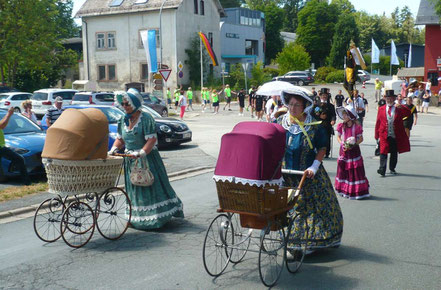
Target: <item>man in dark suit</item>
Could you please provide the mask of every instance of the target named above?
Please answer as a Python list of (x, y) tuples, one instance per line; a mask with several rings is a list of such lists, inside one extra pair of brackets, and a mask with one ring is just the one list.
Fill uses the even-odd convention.
[(324, 126), (328, 135), (325, 158), (329, 158), (331, 147), (331, 138), (333, 134), (334, 136), (334, 131), (333, 127), (335, 123), (336, 119), (335, 106), (330, 102), (329, 93), (329, 88), (321, 88), (320, 93), (320, 99), (317, 100), (314, 109), (314, 114), (316, 119), (322, 121), (322, 126)]

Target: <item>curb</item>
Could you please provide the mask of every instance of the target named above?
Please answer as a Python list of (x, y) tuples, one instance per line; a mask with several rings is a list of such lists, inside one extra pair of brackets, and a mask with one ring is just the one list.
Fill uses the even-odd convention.
[[(35, 204), (37, 205), (31, 205), (16, 209), (0, 212), (0, 220), (20, 215), (25, 214), (36, 211), (40, 204)], [(212, 166), (200, 166), (202, 167), (197, 167), (179, 171), (168, 174), (168, 178), (170, 179), (178, 176), (196, 172), (201, 171), (201, 174), (205, 173), (205, 171), (210, 169), (214, 169), (214, 167)], [(125, 188), (125, 186), (122, 187)]]

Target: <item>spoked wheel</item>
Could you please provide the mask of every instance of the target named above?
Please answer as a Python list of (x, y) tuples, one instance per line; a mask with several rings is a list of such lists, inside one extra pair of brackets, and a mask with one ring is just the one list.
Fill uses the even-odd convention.
[(229, 258), (232, 254), (232, 248), (228, 247), (234, 244), (234, 231), (229, 218), (226, 214), (220, 214), (212, 221), (206, 233), (203, 248), (203, 260), (204, 266), (208, 274), (215, 277), (221, 275), (226, 268), (230, 260)]
[(94, 232), (95, 226), (95, 215), (93, 210), (87, 203), (76, 201), (69, 205), (66, 209), (63, 215), (60, 228), (62, 235), (62, 237), (66, 244), (74, 248), (79, 248), (85, 245), (91, 238)]
[(235, 264), (241, 262), (245, 256), (247, 252), (250, 245), (251, 239), (251, 235), (253, 230), (248, 228), (243, 228), (240, 223), (240, 216), (237, 214), (232, 214), (231, 218), (231, 222), (234, 230), (234, 243), (233, 248), (234, 248), (230, 257), (230, 261)]
[(131, 202), (126, 192), (120, 188), (114, 187), (106, 190), (101, 195), (98, 200), (98, 204), (96, 210), (96, 218), (97, 228), (100, 234), (106, 239), (115, 240), (121, 237), (126, 231), (129, 225), (131, 218)]
[(287, 270), (291, 273), (297, 272), (301, 265), (304, 259), (306, 253), (308, 242), (308, 234), (307, 221), (298, 214), (297, 214), (291, 218), (289, 223), (287, 236), (288, 235), (286, 247), (286, 264)]
[(65, 206), (61, 198), (57, 197), (56, 198), (48, 199), (42, 202), (38, 208), (35, 213), (33, 222), (34, 230), (38, 238), (45, 242), (53, 242), (57, 240), (61, 237), (60, 227), (61, 217), (65, 209)]
[(286, 245), (285, 237), (285, 233), (283, 227), (277, 231), (270, 231), (271, 223), (266, 228), (262, 230), (261, 242), (260, 246), (259, 255), (259, 259), (258, 264), (260, 277), (262, 282), (265, 286), (270, 287), (274, 286), (277, 282), (280, 276), (284, 266), (285, 260), (285, 243)]

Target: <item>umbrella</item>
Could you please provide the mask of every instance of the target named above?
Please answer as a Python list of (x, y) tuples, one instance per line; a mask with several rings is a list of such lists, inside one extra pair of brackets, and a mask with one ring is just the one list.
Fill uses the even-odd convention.
[(260, 87), (256, 93), (256, 95), (271, 96), (275, 95), (279, 95), (280, 96), (282, 91), (296, 88), (297, 87), (288, 82), (282, 81), (272, 81), (264, 84)]

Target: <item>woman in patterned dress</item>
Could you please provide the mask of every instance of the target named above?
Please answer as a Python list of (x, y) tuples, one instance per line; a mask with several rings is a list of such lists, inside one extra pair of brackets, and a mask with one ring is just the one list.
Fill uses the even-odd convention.
[[(309, 251), (329, 247), (339, 247), (343, 231), (343, 216), (329, 176), (321, 163), (326, 151), (327, 134), (323, 126), (316, 126), (318, 122), (314, 122), (310, 114), (313, 104), (310, 94), (307, 90), (300, 88), (282, 92), (282, 101), (288, 108), (288, 112), (277, 120), (286, 130), (286, 140), (287, 146), (285, 156), (285, 168), (289, 169), (306, 171), (307, 179), (304, 184), (299, 198), (294, 210), (294, 216), (298, 215), (290, 235), (290, 239), (295, 240), (306, 236), (304, 231), (308, 230), (308, 239), (307, 243)], [(286, 185), (290, 187), (297, 187), (300, 179), (292, 175), (284, 175)]]
[[(109, 153), (113, 153), (125, 147), (129, 154), (132, 154), (134, 158), (125, 158), (125, 187), (132, 204), (132, 210), (131, 225), (135, 228), (144, 230), (160, 228), (169, 221), (173, 217), (184, 217), (182, 203), (171, 186), (163, 163), (157, 148), (157, 138), (155, 122), (153, 118), (147, 113), (141, 111), (142, 105), (142, 97), (136, 89), (130, 89), (126, 92), (116, 92), (116, 101), (125, 111), (126, 115), (118, 122), (118, 134), (113, 146)], [(154, 174), (154, 183), (150, 186), (146, 187), (133, 185), (130, 181), (130, 173), (137, 157), (147, 161), (151, 172)], [(144, 162), (138, 162), (139, 165)]]

